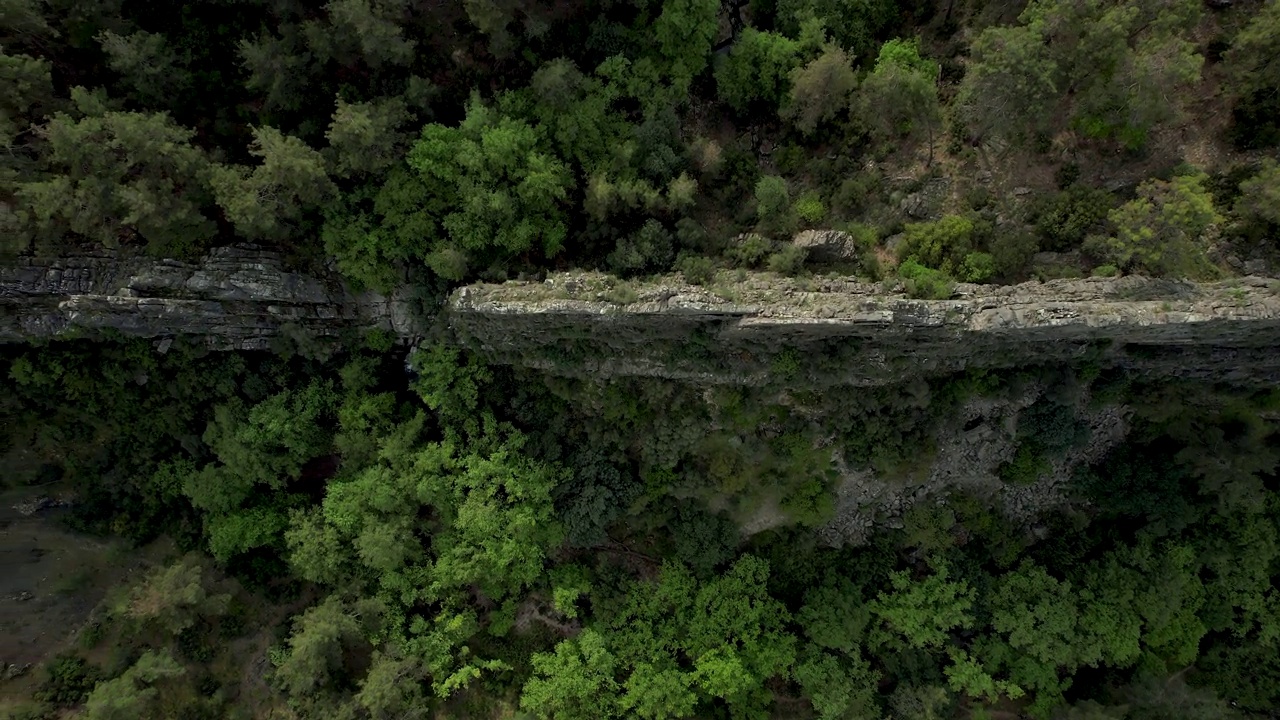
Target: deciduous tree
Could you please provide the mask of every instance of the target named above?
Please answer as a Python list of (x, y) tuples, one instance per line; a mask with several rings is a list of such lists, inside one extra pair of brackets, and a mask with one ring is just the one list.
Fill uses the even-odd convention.
[(441, 208), (434, 219), (433, 252), (451, 247), (478, 259), (493, 260), (531, 251), (553, 256), (563, 249), (567, 232), (564, 205), (572, 181), (567, 169), (559, 159), (541, 149), (538, 133), (525, 122), (507, 117), (472, 98), (464, 123), (454, 129), (437, 124), (427, 125), (408, 156), (409, 165), (421, 175), (427, 195), (422, 199), (428, 210)]
[(941, 119), (941, 110), (936, 85), (938, 73), (937, 64), (920, 56), (918, 41), (891, 40), (882, 46), (874, 68), (862, 84), (859, 94), (860, 117), (880, 142), (922, 133), (928, 137), (931, 158), (933, 139)]
[(790, 74), (800, 60), (798, 43), (780, 34), (745, 28), (739, 35), (729, 52), (717, 65), (715, 75), (718, 97), (739, 113), (747, 113), (755, 104), (770, 111), (776, 110), (786, 96), (791, 83)]
[(834, 45), (826, 45), (820, 55), (802, 67), (792, 71), (790, 75), (791, 85), (788, 104), (782, 109), (782, 115), (791, 120), (804, 134), (811, 134), (822, 124), (833, 120), (843, 111), (849, 108), (857, 80), (852, 67), (852, 58), (842, 49)]

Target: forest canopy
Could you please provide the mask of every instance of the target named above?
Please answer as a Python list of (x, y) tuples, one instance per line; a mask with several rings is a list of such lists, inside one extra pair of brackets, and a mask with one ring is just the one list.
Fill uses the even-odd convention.
[[(189, 336), (154, 343), (107, 334), (0, 346), (0, 492), (36, 517), (3, 521), (3, 542), (18, 543), (28, 527), (62, 531), (87, 561), (40, 598), (27, 616), (48, 653), (22, 666), (0, 651), (0, 718), (349, 720), (512, 719), (1131, 720), (1273, 718), (1280, 695), (1280, 393), (1264, 382), (1172, 379), (1105, 368), (1085, 341), (1072, 361), (1049, 367), (1007, 357), (1000, 370), (908, 372), (883, 385), (819, 382), (822, 369), (850, 365), (856, 347), (774, 348), (758, 384), (703, 382), (716, 373), (577, 374), (602, 351), (589, 336), (512, 367), (462, 347), (438, 327), (409, 345), (382, 331), (318, 339), (284, 331), (264, 349), (216, 352)], [(917, 298), (953, 298), (958, 285), (1135, 274), (1202, 281), (1280, 269), (1280, 0), (592, 0), (579, 2), (366, 0), (0, 0), (0, 260), (15, 267), (75, 253), (197, 261), (209, 249), (249, 243), (338, 288), (441, 296), (458, 285), (590, 268), (628, 279), (667, 274), (730, 291), (750, 273), (856, 277)], [(687, 366), (721, 371), (702, 329), (672, 344)], [(835, 231), (829, 247), (802, 243), (818, 231)], [(42, 558), (5, 550), (20, 570)]]
[[(837, 269), (877, 280), (896, 274), (917, 294), (946, 291), (947, 282), (920, 283), (921, 268), (944, 279), (1003, 282), (1124, 272), (1210, 279), (1239, 272), (1246, 260), (1271, 262), (1275, 223), (1236, 198), (1277, 189), (1266, 161), (1280, 139), (1280, 74), (1272, 60), (1280, 16), (1275, 0), (1204, 4), (1199, 0), (1039, 0), (1009, 5), (976, 0), (764, 1), (658, 0), (548, 4), (478, 0), (426, 4), (404, 0), (340, 0), (319, 4), (225, 0), (160, 7), (130, 0), (8, 0), (0, 27), (0, 57), (7, 88), (0, 118), (3, 255), (59, 253), (88, 244), (188, 259), (212, 246), (245, 240), (277, 248), (304, 265), (332, 260), (352, 284), (384, 290), (406, 281), (498, 279), (568, 267), (596, 267), (624, 275), (760, 267), (793, 275)], [(971, 239), (943, 239), (971, 263), (931, 264), (902, 253), (895, 239), (916, 223), (962, 220), (999, 227)], [(1164, 203), (1151, 188), (1201, 177), (1199, 210), (1151, 214), (1126, 210), (1134, 202)], [(791, 241), (804, 228), (834, 229), (867, 238), (840, 257), (811, 256)], [(1083, 227), (1043, 211), (1077, 196), (1106, 211)], [(767, 178), (770, 202), (750, 203)], [(1177, 258), (1152, 260), (1168, 244)]]

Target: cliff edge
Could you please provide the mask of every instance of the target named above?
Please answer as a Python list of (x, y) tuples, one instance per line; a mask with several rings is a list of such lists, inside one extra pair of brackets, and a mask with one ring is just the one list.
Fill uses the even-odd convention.
[(1035, 282), (1012, 286), (959, 285), (951, 300), (911, 300), (899, 287), (840, 278), (787, 279), (770, 274), (737, 275), (725, 272), (707, 286), (688, 285), (675, 275), (627, 282), (597, 273), (560, 273), (539, 281), (475, 284), (455, 290), (438, 319), (421, 309), (410, 286), (389, 295), (350, 291), (336, 274), (309, 275), (290, 270), (278, 254), (250, 246), (221, 247), (195, 263), (128, 257), (102, 252), (49, 260), (27, 259), (0, 269), (0, 342), (15, 342), (105, 331), (150, 338), (193, 336), (217, 349), (264, 350), (277, 335), (298, 333), (315, 338), (335, 338), (347, 332), (380, 329), (411, 343), (424, 336), (435, 319), (458, 342), (490, 360), (576, 377), (650, 376), (718, 383), (762, 384), (779, 376), (800, 376), (810, 385), (891, 383), (924, 375), (1042, 363), (1088, 362), (1146, 373), (1217, 380), (1272, 382), (1280, 378), (1280, 280), (1251, 277), (1205, 284), (1133, 277)]
[(0, 342), (14, 342), (86, 332), (113, 331), (132, 336), (158, 338), (182, 335), (202, 338), (211, 348), (227, 350), (257, 350), (267, 348), (272, 338), (291, 331), (313, 337), (334, 337), (350, 330), (381, 329), (407, 338), (420, 333), (408, 289), (389, 296), (351, 292), (336, 275), (312, 276), (289, 270), (280, 254), (245, 245), (217, 248), (196, 263), (125, 256), (107, 251), (53, 259), (21, 258), (16, 265), (0, 269)]
[(899, 287), (840, 279), (790, 279), (757, 274), (740, 281), (723, 272), (719, 282), (704, 287), (689, 285), (672, 276), (640, 283), (625, 283), (600, 274), (558, 274), (543, 281), (461, 287), (451, 297), (446, 318), (459, 341), (493, 360), (582, 377), (644, 375), (757, 385), (780, 373), (805, 373), (807, 384), (881, 384), (931, 374), (1042, 363), (1084, 361), (1146, 373), (1235, 381), (1268, 381), (1280, 378), (1280, 362), (1273, 350), (1280, 345), (1280, 281), (1254, 277), (1204, 284), (1133, 277), (1034, 282), (1011, 286), (959, 285), (951, 300), (911, 300)]

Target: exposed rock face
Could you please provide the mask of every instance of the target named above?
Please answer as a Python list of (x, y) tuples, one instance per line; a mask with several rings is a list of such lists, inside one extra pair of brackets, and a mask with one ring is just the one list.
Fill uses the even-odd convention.
[(855, 261), (859, 259), (860, 254), (854, 239), (846, 232), (834, 230), (805, 230), (795, 235), (791, 244), (806, 249), (808, 259), (821, 263), (835, 263)]
[(1136, 278), (1064, 280), (1008, 286), (959, 285), (954, 300), (911, 300), (892, 288), (841, 279), (790, 280), (762, 274), (737, 283), (722, 273), (719, 284), (708, 288), (685, 285), (673, 276), (644, 284), (624, 284), (596, 274), (564, 274), (539, 283), (523, 282), (468, 286), (453, 293), (446, 318), (459, 340), (494, 361), (581, 377), (654, 376), (717, 383), (761, 384), (781, 372), (798, 373), (807, 386), (880, 384), (973, 368), (995, 368), (1042, 363), (1087, 362), (1145, 373), (1241, 382), (1276, 381), (1280, 374), (1280, 281), (1257, 278), (1206, 284)]
[(111, 330), (140, 337), (199, 336), (216, 349), (264, 349), (275, 335), (296, 330), (314, 337), (334, 337), (347, 330), (379, 328), (407, 338), (420, 334), (407, 293), (386, 297), (372, 293), (351, 293), (336, 276), (314, 277), (286, 270), (280, 255), (247, 246), (217, 248), (198, 263), (123, 257), (107, 252), (50, 260), (23, 259), (17, 266), (0, 268), (0, 342), (12, 342), (76, 332)]
[[(1259, 278), (1204, 284), (1134, 278), (1065, 280), (1005, 287), (961, 285), (951, 301), (909, 300), (894, 288), (841, 279), (791, 280), (761, 273), (739, 281), (725, 272), (712, 287), (689, 286), (673, 276), (646, 283), (623, 283), (596, 273), (555, 274), (546, 281), (467, 286), (453, 293), (444, 317), (457, 339), (492, 360), (581, 377), (640, 375), (723, 383), (761, 383), (786, 372), (810, 386), (877, 384), (966, 369), (1070, 361), (1123, 367), (1140, 372), (1236, 381), (1276, 381), (1280, 375), (1280, 282)], [(141, 337), (198, 336), (220, 349), (263, 349), (278, 334), (297, 331), (316, 337), (335, 337), (350, 330), (381, 328), (408, 342), (422, 335), (427, 318), (416, 313), (409, 288), (390, 296), (351, 292), (333, 275), (310, 276), (289, 271), (276, 254), (245, 246), (216, 249), (197, 264), (98, 253), (48, 261), (28, 260), (0, 270), (0, 343), (50, 337), (81, 331), (110, 330)]]

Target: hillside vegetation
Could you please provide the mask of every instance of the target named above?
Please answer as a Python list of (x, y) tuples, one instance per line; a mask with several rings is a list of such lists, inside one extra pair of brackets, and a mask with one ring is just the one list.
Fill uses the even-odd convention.
[[(723, 374), (592, 375), (583, 360), (625, 351), (567, 325), (522, 362), (488, 361), (435, 332), (409, 348), (381, 331), (321, 341), (284, 327), (266, 351), (212, 352), (199, 338), (125, 339), (106, 332), (0, 346), (0, 492), (25, 519), (0, 514), (0, 675), (0, 717), (15, 720), (670, 720), (1270, 720), (1280, 705), (1280, 390), (1243, 371), (1237, 384), (1178, 380), (1106, 366), (1111, 338), (1076, 345), (1053, 366), (1002, 356), (998, 371), (931, 364), (924, 332), (921, 357), (863, 351), (857, 338), (802, 346), (783, 334), (727, 351), (699, 328), (655, 342), (652, 357)], [(0, 253), (7, 259), (101, 248), (192, 260), (211, 247), (247, 241), (283, 253), (300, 269), (335, 267), (358, 289), (410, 286), (437, 300), (454, 285), (591, 269), (629, 278), (672, 272), (730, 298), (752, 270), (802, 276), (779, 289), (820, 287), (825, 272), (897, 282), (916, 297), (949, 297), (956, 283), (1130, 273), (1195, 279), (1272, 270), (1280, 215), (1280, 1), (1118, 0), (659, 0), (536, 3), (522, 0), (203, 0), (0, 0)], [(1205, 343), (1191, 352), (1120, 337), (1115, 352), (1229, 368), (1251, 356)], [(1244, 302), (1244, 282), (1228, 281), (1221, 302)], [(567, 290), (541, 281), (514, 287), (545, 295)], [(875, 379), (855, 363), (896, 363)], [(605, 277), (620, 304), (636, 291)], [(749, 382), (733, 383), (733, 367), (755, 368)]]
[(947, 280), (985, 281), (1127, 272), (1200, 278), (1265, 266), (1275, 247), (1280, 170), (1270, 158), (1280, 137), (1280, 4), (1245, 0), (1210, 10), (1198, 0), (1036, 0), (1028, 4), (957, 0), (794, 0), (537, 3), (514, 0), (334, 0), (322, 6), (293, 0), (160, 3), (129, 0), (6, 0), (0, 35), (6, 90), (0, 134), (8, 150), (0, 161), (0, 219), (5, 253), (52, 253), (88, 243), (187, 257), (210, 245), (245, 240), (284, 248), (304, 263), (331, 259), (357, 285), (385, 289), (405, 281), (495, 279), (552, 268), (596, 266), (627, 276), (681, 268), (697, 278), (714, 266), (764, 267), (795, 275), (833, 264), (789, 243), (795, 230), (814, 227), (848, 230), (850, 242), (834, 268), (876, 278), (899, 271), (925, 294), (942, 292)]

